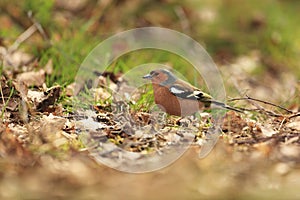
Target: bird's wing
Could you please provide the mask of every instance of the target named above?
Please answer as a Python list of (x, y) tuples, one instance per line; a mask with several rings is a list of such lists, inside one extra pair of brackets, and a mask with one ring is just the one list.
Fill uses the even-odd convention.
[(203, 92), (197, 88), (187, 83), (184, 82), (179, 84), (174, 84), (169, 87), (169, 91), (174, 95), (180, 98), (185, 99), (196, 100), (204, 103), (206, 107), (211, 105), (209, 104), (213, 104), (220, 107), (238, 112), (243, 113), (243, 110), (239, 108), (232, 107), (222, 102), (217, 101), (215, 100), (209, 95)]
[(174, 95), (181, 98), (186, 99), (196, 100), (204, 102), (210, 102), (212, 99), (213, 98), (209, 95), (205, 93), (198, 89), (188, 85), (178, 84), (172, 84), (174, 85), (170, 86), (169, 91)]

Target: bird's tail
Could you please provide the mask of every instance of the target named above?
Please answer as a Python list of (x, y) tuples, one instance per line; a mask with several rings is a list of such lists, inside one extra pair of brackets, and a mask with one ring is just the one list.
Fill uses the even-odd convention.
[(211, 100), (211, 103), (215, 105), (226, 109), (235, 111), (240, 113), (244, 113), (244, 111), (240, 108), (233, 107), (226, 104), (225, 103), (214, 100)]

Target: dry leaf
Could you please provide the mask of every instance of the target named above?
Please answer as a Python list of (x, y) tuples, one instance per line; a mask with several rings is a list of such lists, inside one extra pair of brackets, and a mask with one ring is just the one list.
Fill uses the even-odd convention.
[(3, 58), (4, 61), (3, 66), (10, 66), (17, 67), (22, 66), (27, 64), (32, 60), (33, 56), (29, 54), (23, 52), (19, 50), (12, 53), (9, 53), (3, 46), (0, 51), (0, 57), (4, 57)]
[(296, 130), (300, 131), (300, 121), (295, 121), (293, 122), (288, 123), (287, 122), (286, 127)]
[(16, 80), (21, 83), (22, 82), (27, 86), (42, 86), (45, 81), (45, 72), (42, 68), (41, 70), (34, 72), (26, 72), (22, 73), (17, 76)]
[(60, 86), (53, 86), (46, 91), (42, 91), (28, 90), (27, 98), (28, 98), (34, 109), (41, 112), (46, 111), (48, 107), (54, 104), (57, 100), (59, 98), (61, 89)]
[(44, 68), (46, 74), (48, 75), (52, 74), (53, 70), (53, 63), (52, 59), (49, 59)]
[(73, 96), (74, 94), (75, 86), (75, 82), (74, 82), (70, 84), (65, 88), (65, 92), (67, 96)]
[[(49, 116), (45, 116), (45, 114), (41, 120), (42, 124), (45, 126), (49, 126), (52, 131), (49, 132), (55, 132), (54, 130), (61, 130), (62, 130), (67, 120), (65, 118), (52, 115), (53, 114), (49, 114)], [(53, 131), (53, 127), (54, 129)]]
[(261, 127), (262, 134), (268, 137), (269, 137), (277, 133), (277, 131), (275, 131), (271, 128), (273, 127), (265, 126), (261, 126), (260, 129)]
[(28, 90), (27, 97), (27, 98), (35, 104), (41, 102), (44, 96), (44, 93), (42, 91)]
[(15, 82), (15, 81), (13, 82), (15, 89), (21, 94), (19, 95), (23, 98), (21, 99), (27, 99), (28, 89), (27, 85), (24, 85), (26, 84), (22, 81)]
[(41, 102), (37, 105), (37, 110), (40, 111), (46, 111), (47, 108), (52, 105), (56, 102), (60, 95), (61, 87), (59, 86), (54, 86), (50, 88), (45, 92), (43, 93), (44, 95)]

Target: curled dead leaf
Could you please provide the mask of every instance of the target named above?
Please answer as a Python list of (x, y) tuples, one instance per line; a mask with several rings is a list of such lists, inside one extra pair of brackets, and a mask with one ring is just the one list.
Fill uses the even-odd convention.
[(48, 107), (52, 105), (56, 102), (60, 95), (61, 87), (59, 86), (53, 86), (43, 93), (44, 95), (43, 99), (42, 100), (37, 106), (37, 110), (40, 111), (45, 111)]
[(54, 86), (44, 91), (42, 91), (28, 90), (27, 99), (28, 97), (29, 102), (32, 106), (33, 109), (35, 109), (40, 112), (46, 111), (48, 107), (52, 105), (56, 102), (60, 95), (61, 87), (59, 86)]

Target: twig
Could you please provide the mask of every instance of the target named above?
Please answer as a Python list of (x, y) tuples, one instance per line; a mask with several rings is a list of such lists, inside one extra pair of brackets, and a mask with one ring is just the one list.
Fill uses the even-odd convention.
[(231, 101), (246, 100), (256, 101), (262, 103), (276, 107), (281, 109), (291, 114), (293, 114), (293, 112), (292, 111), (285, 108), (279, 105), (277, 105), (273, 103), (269, 102), (254, 98), (250, 97), (247, 94), (246, 97), (239, 98), (235, 98), (228, 100)]
[(251, 98), (249, 98), (248, 96), (245, 98), (237, 98), (229, 100), (230, 101), (242, 100), (246, 100), (250, 102), (250, 103), (256, 107), (257, 107), (257, 109), (253, 109), (239, 108), (245, 111), (261, 111), (259, 112), (264, 113), (271, 116), (277, 117), (281, 117), (282, 115), (283, 114), (278, 114), (272, 111), (268, 110), (267, 110), (261, 106), (254, 102), (255, 100)]
[(32, 25), (24, 32), (19, 36), (16, 40), (8, 49), (8, 54), (12, 53), (13, 52), (18, 49), (19, 45), (29, 38), (37, 29), (37, 28), (34, 24)]
[(286, 122), (286, 119), (288, 118), (284, 117), (280, 124), (279, 128), (278, 129), (279, 133), (280, 132), (283, 126), (284, 122)]
[(3, 105), (1, 113), (1, 119), (3, 119), (4, 114), (6, 110), (8, 104), (10, 100), (13, 95), (14, 91), (14, 88), (11, 89), (10, 93), (6, 102), (5, 103), (3, 92), (1, 82), (0, 85), (1, 88), (0, 89), (2, 101), (3, 101)]
[(290, 119), (300, 116), (300, 112), (298, 112), (288, 117), (288, 119)]
[(0, 84), (0, 92), (2, 100), (3, 107), (5, 104), (5, 102), (3, 93), (1, 81)]
[(37, 31), (40, 33), (44, 40), (50, 41), (43, 28), (39, 22), (32, 17), (32, 13), (30, 12), (29, 11), (28, 16), (33, 24), (20, 35), (12, 45), (8, 48), (8, 52), (9, 54), (17, 50), (20, 45), (21, 44), (30, 37)]
[(262, 110), (257, 108), (249, 109), (251, 108), (246, 108), (236, 107), (239, 109), (243, 111), (259, 111)]
[(28, 16), (30, 20), (31, 20), (33, 24), (42, 36), (44, 40), (49, 41), (50, 41), (50, 40), (43, 28), (39, 22), (34, 18), (33, 18), (31, 10), (29, 13), (28, 11)]

